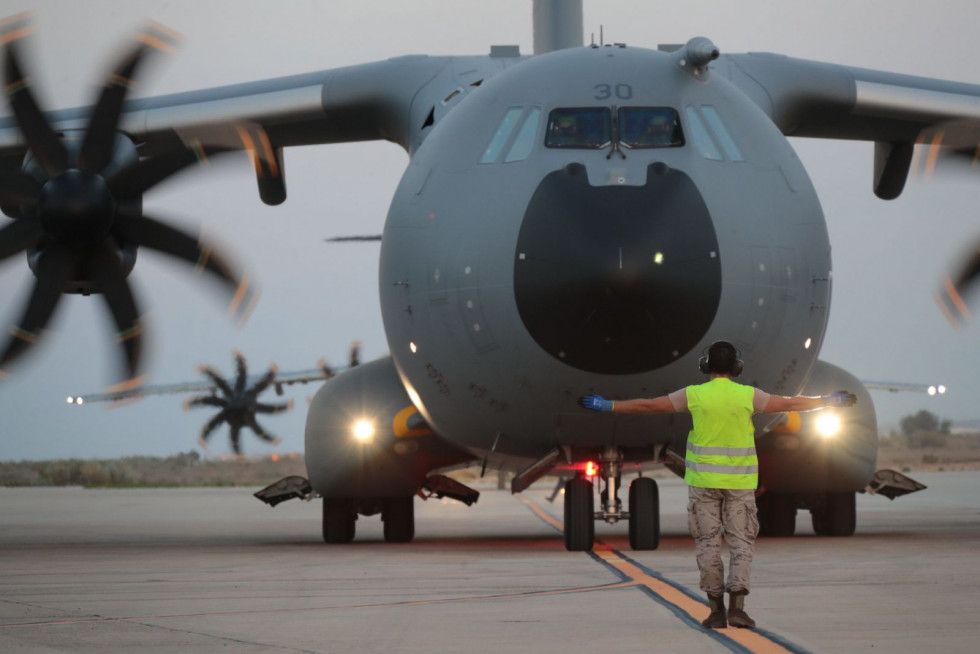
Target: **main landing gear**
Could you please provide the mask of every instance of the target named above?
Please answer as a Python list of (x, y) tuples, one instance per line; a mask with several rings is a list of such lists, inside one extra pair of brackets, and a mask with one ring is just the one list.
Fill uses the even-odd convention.
[(600, 495), (601, 511), (594, 511), (595, 495), (593, 481), (583, 473), (565, 483), (564, 508), (564, 535), (566, 549), (570, 551), (589, 551), (593, 548), (595, 537), (595, 520), (603, 520), (613, 525), (622, 519), (628, 519), (630, 547), (634, 550), (655, 550), (659, 545), (660, 527), (659, 504), (659, 491), (654, 479), (642, 477), (635, 479), (629, 486), (629, 512), (622, 511), (622, 502), (618, 495), (621, 483), (622, 453), (615, 448), (608, 448), (603, 452), (600, 462), (599, 477), (605, 485)]
[(795, 533), (797, 508), (806, 508), (810, 510), (813, 529), (817, 535), (838, 537), (854, 535), (856, 525), (856, 505), (854, 492), (811, 494), (774, 493), (768, 492), (757, 498), (757, 504), (760, 526), (760, 535), (774, 537), (789, 537)]

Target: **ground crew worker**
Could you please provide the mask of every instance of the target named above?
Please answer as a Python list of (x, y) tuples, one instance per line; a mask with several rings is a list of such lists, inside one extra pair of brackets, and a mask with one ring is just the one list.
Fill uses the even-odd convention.
[[(626, 413), (690, 412), (694, 425), (687, 442), (685, 480), (689, 486), (689, 526), (695, 539), (701, 589), (707, 593), (711, 614), (701, 624), (708, 628), (740, 627), (753, 628), (755, 623), (744, 610), (744, 598), (749, 592), (749, 580), (754, 544), (759, 528), (755, 496), (758, 485), (758, 462), (754, 442), (753, 413), (775, 413), (791, 411), (807, 411), (824, 407), (850, 407), (857, 401), (853, 394), (843, 391), (816, 397), (771, 395), (756, 388), (736, 383), (732, 379), (740, 374), (743, 366), (739, 351), (728, 341), (719, 341), (712, 344), (698, 362), (700, 370), (710, 376), (710, 381), (655, 398), (609, 401), (597, 395), (580, 397), (579, 404), (588, 409)], [(723, 535), (730, 549), (729, 571), (726, 585), (721, 552)], [(730, 598), (727, 616), (724, 601), (726, 588)]]

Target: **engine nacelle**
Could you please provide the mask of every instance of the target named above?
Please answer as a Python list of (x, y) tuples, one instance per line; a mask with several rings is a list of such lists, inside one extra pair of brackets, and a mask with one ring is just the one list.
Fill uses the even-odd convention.
[(760, 485), (775, 493), (834, 493), (859, 491), (865, 488), (875, 472), (878, 444), (876, 415), (870, 394), (859, 380), (845, 370), (823, 361), (817, 361), (802, 394), (810, 396), (825, 395), (838, 390), (847, 390), (858, 396), (855, 407), (843, 409), (828, 408), (811, 412), (789, 414), (785, 422), (757, 438), (757, 449), (760, 465)]
[(315, 395), (307, 416), (305, 443), (307, 472), (313, 490), (325, 497), (362, 499), (410, 496), (416, 494), (429, 471), (471, 461), (474, 457), (469, 453), (449, 444), (435, 435), (413, 405), (403, 387), (391, 358), (386, 357), (353, 368), (325, 382)]

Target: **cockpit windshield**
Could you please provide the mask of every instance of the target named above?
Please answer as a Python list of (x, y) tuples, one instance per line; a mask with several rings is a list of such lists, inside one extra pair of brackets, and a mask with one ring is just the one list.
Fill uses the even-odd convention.
[(679, 147), (684, 145), (684, 138), (677, 111), (668, 107), (623, 107), (618, 110), (618, 122), (619, 140), (622, 146), (630, 149)]
[(609, 108), (601, 107), (591, 107), (589, 108), (561, 108), (552, 110), (549, 117), (545, 147), (554, 148), (601, 149), (611, 144), (611, 112)]
[(580, 149), (600, 149), (610, 146), (614, 142), (628, 149), (681, 147), (686, 144), (678, 113), (675, 109), (668, 107), (620, 107), (616, 112), (616, 121), (613, 121), (612, 109), (604, 107), (586, 107), (582, 108), (560, 108), (550, 111), (545, 145), (549, 148)]

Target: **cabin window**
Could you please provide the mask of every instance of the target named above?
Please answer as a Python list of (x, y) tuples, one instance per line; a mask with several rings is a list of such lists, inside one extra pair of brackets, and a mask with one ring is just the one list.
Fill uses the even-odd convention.
[(611, 109), (604, 107), (592, 107), (590, 108), (560, 108), (552, 110), (549, 115), (545, 145), (549, 148), (576, 149), (601, 149), (611, 144)]
[(631, 149), (681, 147), (685, 142), (677, 110), (667, 107), (622, 107), (618, 112), (619, 141), (625, 147)]
[(530, 110), (525, 118), (521, 127), (514, 141), (504, 159), (505, 164), (526, 159), (529, 155), (536, 141), (541, 110), (536, 107)]
[(693, 141), (695, 146), (703, 157), (711, 160), (722, 161), (723, 158), (717, 146), (708, 132), (706, 127), (700, 116), (692, 106), (687, 106), (685, 110), (689, 135)]
[(488, 164), (494, 162), (513, 131), (520, 116), (523, 111), (523, 107), (509, 107), (492, 138), (479, 161), (480, 164)]
[(745, 159), (724, 123), (721, 116), (715, 107), (711, 105), (701, 105), (700, 109), (710, 128), (718, 139), (726, 155), (731, 161), (744, 163)]

